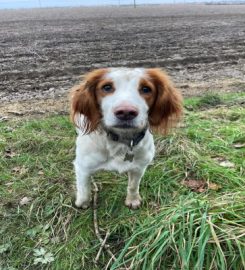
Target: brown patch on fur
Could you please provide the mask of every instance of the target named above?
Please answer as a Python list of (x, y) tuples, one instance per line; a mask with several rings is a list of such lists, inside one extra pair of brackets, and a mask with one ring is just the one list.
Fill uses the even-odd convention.
[[(97, 128), (101, 118), (102, 117), (100, 109), (97, 98), (96, 90), (97, 86), (101, 80), (107, 72), (107, 69), (99, 69), (91, 72), (85, 75), (83, 80), (81, 84), (76, 86), (72, 88), (71, 95), (71, 119), (74, 124), (79, 127), (83, 126), (84, 133), (89, 134)], [(78, 122), (82, 113), (85, 117), (83, 123)]]
[(156, 92), (154, 101), (152, 105), (149, 110), (149, 122), (152, 129), (157, 132), (162, 134), (166, 134), (170, 128), (174, 126), (179, 120), (181, 116), (183, 111), (182, 102), (182, 98), (181, 94), (177, 91), (168, 77), (162, 70), (157, 68), (149, 69), (147, 71), (150, 80), (154, 85), (157, 91)]

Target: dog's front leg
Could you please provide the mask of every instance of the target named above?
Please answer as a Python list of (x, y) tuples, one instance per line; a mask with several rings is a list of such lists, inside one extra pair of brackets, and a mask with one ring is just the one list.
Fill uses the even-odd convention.
[(142, 176), (144, 175), (145, 169), (141, 170), (143, 171), (129, 171), (128, 174), (128, 179), (127, 196), (125, 202), (126, 206), (130, 207), (128, 208), (136, 209), (140, 207), (141, 201), (141, 197), (139, 193), (139, 187)]
[(76, 199), (75, 204), (77, 207), (85, 209), (89, 207), (91, 199), (91, 184), (90, 173), (83, 169), (75, 162), (74, 164), (75, 168), (76, 176), (76, 188), (77, 190), (76, 195)]

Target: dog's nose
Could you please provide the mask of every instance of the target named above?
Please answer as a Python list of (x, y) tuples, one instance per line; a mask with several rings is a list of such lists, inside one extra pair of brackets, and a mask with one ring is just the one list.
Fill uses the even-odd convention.
[(124, 121), (128, 120), (132, 120), (137, 117), (138, 113), (138, 111), (135, 107), (129, 106), (120, 106), (122, 107), (117, 107), (114, 112), (115, 116), (120, 120), (124, 120)]

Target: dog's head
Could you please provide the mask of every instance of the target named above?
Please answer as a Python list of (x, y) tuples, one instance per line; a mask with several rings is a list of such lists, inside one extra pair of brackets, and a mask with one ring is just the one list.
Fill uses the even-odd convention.
[(82, 129), (85, 133), (89, 133), (97, 129), (99, 125), (116, 132), (126, 132), (134, 130), (144, 130), (149, 124), (152, 129), (164, 134), (166, 134), (170, 126), (178, 120), (182, 113), (182, 99), (180, 94), (173, 86), (170, 80), (162, 70), (155, 68), (151, 69), (131, 68), (110, 68), (95, 70), (85, 75), (84, 79), (81, 84), (73, 88), (71, 98), (71, 118), (75, 125)]

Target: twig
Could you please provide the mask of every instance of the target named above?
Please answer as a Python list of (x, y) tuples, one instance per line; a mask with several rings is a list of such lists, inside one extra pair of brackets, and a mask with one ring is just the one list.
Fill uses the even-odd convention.
[(100, 248), (96, 256), (95, 260), (95, 264), (97, 264), (99, 260), (100, 256), (100, 255), (102, 251), (105, 246), (107, 239), (108, 238), (110, 234), (108, 230), (106, 234), (106, 235), (102, 243), (101, 244)]
[(111, 257), (108, 262), (105, 268), (105, 270), (108, 270), (111, 263), (113, 259), (113, 257)]
[(95, 259), (95, 263), (97, 263), (99, 259), (102, 249), (104, 248), (111, 258), (110, 257), (109, 263), (112, 260), (116, 261), (116, 258), (109, 248), (109, 245), (106, 245), (106, 241), (109, 236), (109, 232), (107, 232), (105, 237), (104, 240), (101, 236), (98, 224), (97, 208), (98, 196), (98, 188), (97, 184), (93, 181), (92, 182), (94, 186), (93, 206), (93, 210), (94, 228), (96, 236), (100, 242), (101, 244), (100, 250), (99, 251)]

